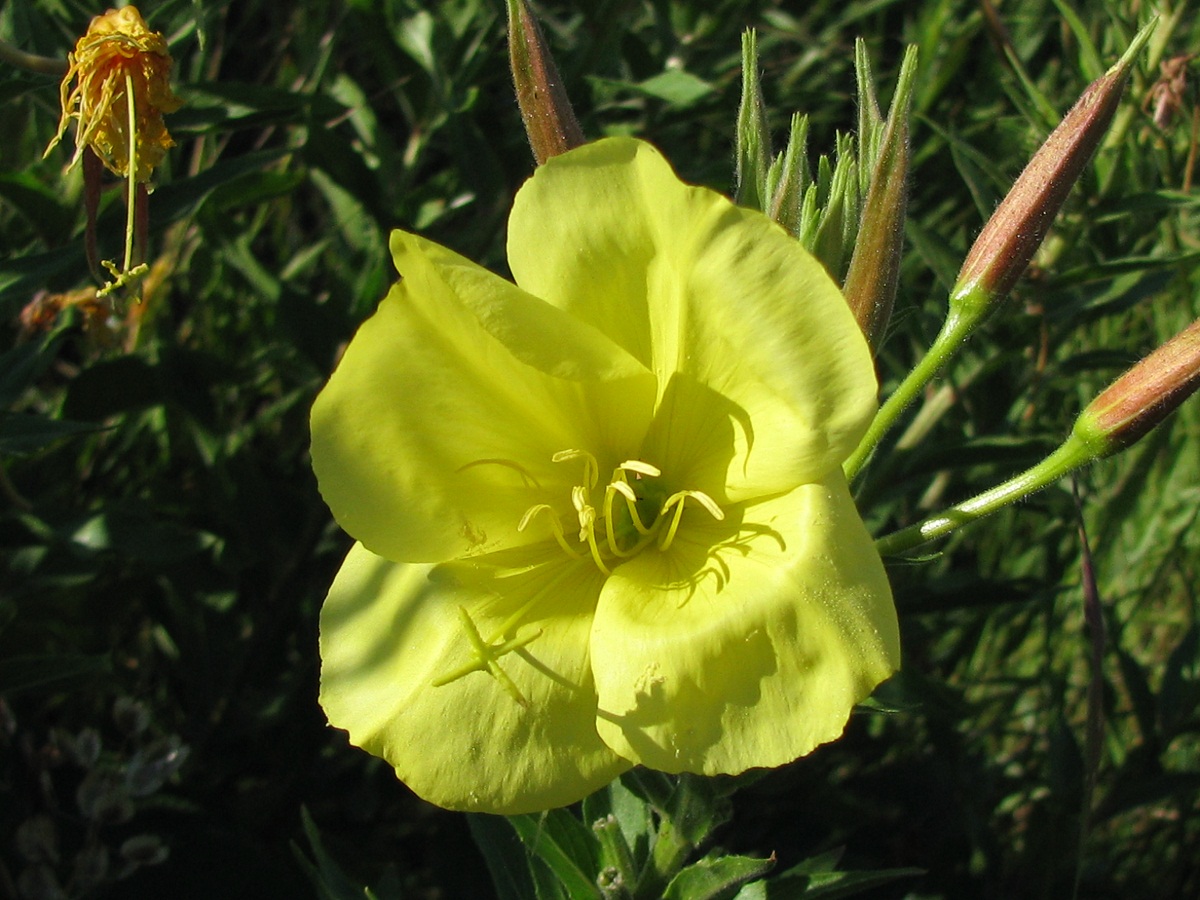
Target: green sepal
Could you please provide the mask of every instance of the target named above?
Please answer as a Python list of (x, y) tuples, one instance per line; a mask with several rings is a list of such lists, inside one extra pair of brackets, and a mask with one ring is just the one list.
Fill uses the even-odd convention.
[[(843, 285), (843, 292), (873, 351), (880, 345), (887, 327), (898, 286), (899, 267), (903, 251), (909, 163), (909, 122), (917, 56), (916, 47), (910, 47), (905, 55), (886, 124), (879, 130), (868, 117), (860, 117), (860, 141), (865, 148), (860, 158), (860, 175), (870, 171), (869, 182), (863, 187), (864, 195), (854, 248)], [(860, 105), (874, 100), (860, 96)]]
[(749, 28), (742, 37), (742, 94), (736, 123), (736, 187), (735, 198), (739, 205), (766, 211), (768, 194), (767, 190), (769, 163), (771, 154), (769, 125), (759, 77), (756, 32)]
[(865, 42), (860, 38), (855, 39), (855, 66), (858, 102), (858, 128), (857, 133), (859, 150), (858, 171), (860, 193), (865, 196), (871, 183), (882, 140), (884, 125), (874, 84), (874, 78)]

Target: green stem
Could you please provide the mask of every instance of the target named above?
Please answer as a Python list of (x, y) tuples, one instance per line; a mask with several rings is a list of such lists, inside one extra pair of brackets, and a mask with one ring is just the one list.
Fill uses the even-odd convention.
[(951, 311), (929, 350), (882, 406), (877, 413), (861, 442), (845, 463), (843, 469), (848, 480), (852, 480), (862, 469), (878, 444), (900, 416), (922, 390), (937, 374), (978, 323), (980, 317)]
[(665, 818), (661, 822), (649, 860), (638, 881), (633, 895), (640, 900), (660, 897), (663, 890), (682, 867), (693, 847), (674, 822)]
[(128, 115), (128, 181), (126, 237), (123, 272), (128, 273), (132, 267), (135, 221), (136, 199), (136, 187), (137, 139), (134, 88), (131, 76), (127, 72), (125, 79)]
[(0, 60), (14, 66), (36, 73), (62, 78), (68, 70), (68, 65), (65, 60), (37, 55), (28, 53), (0, 39)]
[(1041, 462), (1019, 475), (968, 500), (954, 506), (917, 524), (885, 536), (876, 541), (876, 548), (881, 555), (897, 555), (928, 541), (945, 535), (960, 527), (990, 514), (1045, 487), (1099, 456), (1096, 446), (1073, 432), (1063, 444)]

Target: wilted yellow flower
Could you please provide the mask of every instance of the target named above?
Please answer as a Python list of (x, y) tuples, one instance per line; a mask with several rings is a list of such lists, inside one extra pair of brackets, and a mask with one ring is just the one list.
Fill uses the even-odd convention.
[[(68, 57), (69, 68), (61, 87), (62, 116), (57, 134), (47, 149), (47, 153), (61, 140), (70, 118), (77, 118), (76, 150), (72, 165), (77, 163), (85, 147), (90, 147), (110, 171), (127, 178), (132, 143), (136, 183), (145, 183), (173, 143), (161, 116), (178, 109), (182, 101), (173, 94), (168, 81), (172, 61), (162, 34), (150, 31), (136, 7), (129, 6), (95, 17)], [(132, 95), (133, 114), (128, 106)]]

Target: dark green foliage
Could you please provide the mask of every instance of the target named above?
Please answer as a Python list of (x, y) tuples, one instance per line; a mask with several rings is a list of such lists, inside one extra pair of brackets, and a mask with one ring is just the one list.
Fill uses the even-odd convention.
[[(87, 285), (80, 176), (61, 147), (41, 160), (58, 120), (56, 82), (0, 64), (0, 779), (0, 897), (49, 873), (75, 897), (603, 897), (596, 879), (627, 856), (641, 868), (670, 822), (693, 867), (665, 895), (726, 897), (776, 859), (770, 881), (740, 888), (742, 899), (798, 897), (1059, 898), (1064, 896), (1147, 898), (1200, 895), (1200, 641), (1196, 627), (1200, 565), (1200, 400), (1125, 455), (1084, 471), (1079, 486), (1107, 631), (1101, 697), (1107, 723), (1092, 814), (1083, 821), (1089, 640), (1084, 628), (1077, 512), (1063, 484), (890, 568), (901, 613), (905, 666), (835, 744), (688, 813), (674, 780), (640, 772), (573, 812), (513, 820), (459, 816), (430, 808), (325, 724), (317, 703), (317, 611), (349, 541), (330, 520), (307, 464), (307, 410), (345, 343), (394, 279), (386, 244), (389, 228), (410, 228), (503, 272), (504, 221), (513, 193), (533, 168), (506, 70), (502, 3), (485, 0), (314, 2), (144, 0), (142, 14), (170, 40), (183, 109), (167, 120), (177, 142), (150, 198), (152, 267), (142, 304), (123, 307), (110, 327), (58, 295)], [(906, 255), (891, 330), (878, 355), (884, 392), (895, 386), (939, 328), (949, 287), (971, 240), (1043, 136), (1136, 31), (1132, 2), (999, 4), (1000, 31), (974, 2), (546, 1), (539, 10), (586, 135), (633, 133), (656, 142), (687, 179), (731, 190), (742, 28), (756, 27), (769, 124), (780, 147), (793, 109), (808, 112), (810, 152), (832, 152), (836, 133), (855, 128), (853, 39), (865, 38), (885, 108), (905, 43), (919, 46)], [(1138, 65), (1117, 123), (1012, 299), (884, 442), (858, 492), (871, 529), (880, 535), (998, 482), (1053, 449), (1081, 407), (1122, 369), (1199, 315), (1195, 199), (1187, 171), (1196, 93), (1189, 80), (1165, 128), (1151, 122), (1158, 62), (1198, 46), (1200, 25), (1189, 19), (1161, 30)], [(0, 37), (27, 51), (62, 57), (101, 7), (70, 0), (29, 0), (0, 7)], [(101, 255), (115, 256), (122, 240), (124, 206), (115, 183), (105, 190), (99, 223)]]

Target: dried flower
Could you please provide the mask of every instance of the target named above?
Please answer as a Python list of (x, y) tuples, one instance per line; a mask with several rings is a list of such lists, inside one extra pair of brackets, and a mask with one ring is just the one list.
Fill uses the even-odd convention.
[(62, 115), (57, 134), (47, 148), (47, 154), (63, 137), (70, 117), (78, 119), (76, 150), (71, 165), (77, 164), (85, 147), (90, 147), (110, 171), (127, 178), (131, 156), (134, 161), (134, 177), (137, 183), (147, 182), (173, 142), (163, 122), (163, 114), (177, 110), (181, 104), (168, 85), (172, 61), (162, 34), (150, 31), (136, 7), (129, 6), (95, 17), (69, 57), (69, 68), (61, 87)]

